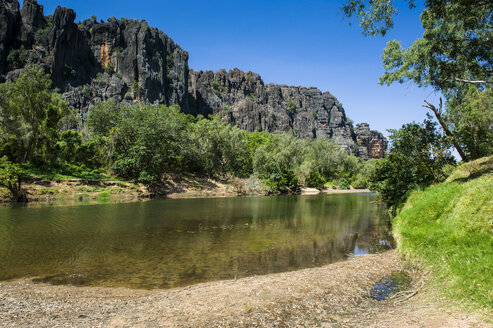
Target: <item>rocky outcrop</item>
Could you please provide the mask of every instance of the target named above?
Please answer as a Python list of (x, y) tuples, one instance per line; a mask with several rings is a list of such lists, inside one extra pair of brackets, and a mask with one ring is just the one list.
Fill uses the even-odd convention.
[(20, 19), (19, 4), (17, 0), (0, 0), (0, 82), (4, 81), (3, 75), (8, 72), (8, 65), (7, 58), (11, 49), (15, 43), (19, 30), (20, 25), (19, 22)]
[[(118, 101), (173, 105), (177, 104), (184, 108), (188, 108), (188, 53), (175, 44), (166, 34), (150, 26), (144, 21), (110, 19), (106, 22), (98, 22), (91, 19), (75, 24), (76, 13), (71, 9), (57, 7), (51, 19), (42, 14), (43, 7), (37, 4), (37, 0), (25, 0), (21, 12), (17, 0), (0, 0), (0, 44), (1, 80), (13, 80), (20, 74), (24, 65), (35, 64), (41, 65), (52, 76), (55, 86), (60, 89), (72, 108), (77, 108), (83, 120), (96, 101), (111, 99)], [(15, 61), (8, 62), (7, 58), (10, 52), (18, 54)]]
[(92, 51), (100, 65), (109, 73), (113, 72), (122, 79), (124, 84), (129, 87), (130, 94), (124, 94), (122, 99), (131, 100), (141, 100), (149, 103), (170, 105), (177, 104), (183, 107), (187, 105), (188, 54), (178, 46), (163, 32), (151, 27), (144, 21), (111, 19), (104, 23), (96, 24), (92, 27), (90, 43)]
[(369, 124), (365, 123), (355, 125), (354, 132), (356, 136), (356, 140), (359, 146), (359, 153), (361, 157), (365, 159), (374, 158), (383, 158), (387, 153), (388, 144), (387, 140), (382, 133), (374, 130), (370, 130)]
[(97, 65), (91, 52), (88, 40), (84, 32), (80, 30), (74, 22), (76, 15), (72, 9), (63, 8), (59, 6), (56, 9), (53, 16), (53, 27), (50, 34), (49, 40), (50, 52), (53, 58), (51, 72), (52, 78), (56, 86), (66, 89), (71, 85), (84, 84), (89, 82), (94, 74)]
[(349, 153), (360, 155), (365, 158), (384, 156), (387, 144), (381, 133), (374, 136), (371, 130), (369, 139), (364, 135), (365, 131), (355, 134), (355, 130), (347, 120), (344, 109), (333, 95), (313, 87), (300, 87), (271, 84), (266, 85), (258, 74), (237, 70), (196, 72), (188, 69), (188, 53), (180, 48), (163, 32), (151, 27), (144, 21), (112, 18), (105, 22), (89, 19), (75, 24), (76, 14), (72, 9), (57, 7), (53, 16), (44, 17), (43, 7), (34, 0), (25, 0), (21, 11), (17, 0), (0, 0), (0, 81), (13, 80), (22, 72), (25, 65), (36, 64), (41, 66), (52, 76), (54, 84), (73, 109), (77, 108), (82, 124), (95, 102), (114, 98), (117, 102), (179, 105), (184, 113), (207, 116), (211, 114), (220, 115), (224, 121), (250, 131), (289, 132), (301, 138), (331, 138)]
[(27, 47), (29, 47), (35, 42), (34, 33), (41, 29), (46, 28), (47, 22), (43, 14), (43, 6), (39, 5), (36, 0), (24, 0), (21, 12), (22, 25), (21, 34), (21, 40), (23, 44)]
[(235, 69), (230, 71), (221, 70), (217, 72), (208, 71), (204, 72), (198, 72), (190, 71), (189, 86), (190, 102), (189, 110), (191, 114), (200, 114), (204, 116), (211, 114), (220, 114), (223, 120), (249, 131), (267, 131), (276, 133), (291, 132), (301, 138), (331, 138), (343, 148), (349, 152), (357, 152), (357, 147), (351, 125), (348, 124), (343, 107), (329, 92), (322, 93), (319, 89), (312, 87), (299, 87), (271, 84), (265, 84), (259, 75), (251, 72), (245, 72)]

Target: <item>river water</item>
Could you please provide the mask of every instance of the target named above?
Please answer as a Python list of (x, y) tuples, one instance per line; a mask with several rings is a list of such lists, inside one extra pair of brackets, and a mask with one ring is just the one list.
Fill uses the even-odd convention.
[(234, 198), (163, 200), (119, 204), (25, 207), (0, 207), (0, 280), (28, 277), (38, 281), (63, 284), (141, 288), (169, 288), (207, 281), (294, 270), (322, 265), (346, 259), (351, 256), (377, 252), (390, 246), (390, 220), (376, 202), (373, 194), (343, 194), (338, 195), (252, 197)]

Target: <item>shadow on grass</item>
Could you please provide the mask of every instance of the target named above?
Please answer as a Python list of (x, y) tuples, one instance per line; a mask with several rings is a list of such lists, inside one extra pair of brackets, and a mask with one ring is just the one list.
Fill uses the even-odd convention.
[(486, 174), (493, 173), (493, 156), (483, 159), (478, 160), (468, 163), (466, 163), (462, 169), (460, 167), (459, 170), (463, 172), (461, 172), (460, 176), (450, 179), (449, 182), (466, 182), (471, 180), (476, 179)]
[(47, 180), (65, 180), (70, 179), (91, 180), (95, 180), (99, 181), (108, 179), (108, 177), (102, 174), (96, 170), (90, 170), (84, 167), (67, 164), (65, 165), (45, 165), (39, 166), (29, 163), (23, 165), (23, 169), (27, 177), (34, 178), (39, 178)]

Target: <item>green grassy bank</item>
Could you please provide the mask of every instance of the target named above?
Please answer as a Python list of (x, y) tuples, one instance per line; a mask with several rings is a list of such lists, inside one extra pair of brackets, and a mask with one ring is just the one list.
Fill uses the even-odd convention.
[(397, 240), (399, 252), (406, 260), (430, 270), (432, 274), (432, 280), (445, 295), (464, 304), (490, 311), (493, 307), (493, 155), (459, 166), (445, 182), (430, 187), (424, 191), (417, 191), (412, 194), (401, 212), (394, 220), (394, 234)]

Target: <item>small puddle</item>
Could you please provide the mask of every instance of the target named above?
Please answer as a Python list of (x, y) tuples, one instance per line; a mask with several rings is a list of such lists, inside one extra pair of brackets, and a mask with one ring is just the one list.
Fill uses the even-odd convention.
[(402, 271), (392, 273), (390, 276), (385, 277), (371, 287), (370, 293), (371, 297), (379, 301), (385, 300), (390, 296), (400, 291), (407, 289), (410, 285), (412, 280), (411, 276), (407, 273)]

